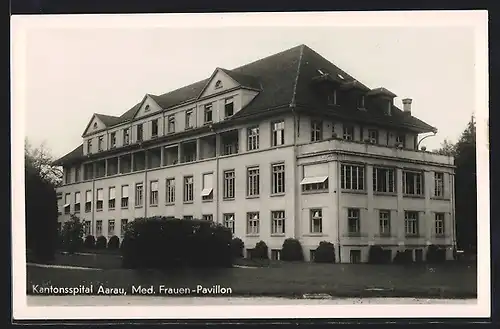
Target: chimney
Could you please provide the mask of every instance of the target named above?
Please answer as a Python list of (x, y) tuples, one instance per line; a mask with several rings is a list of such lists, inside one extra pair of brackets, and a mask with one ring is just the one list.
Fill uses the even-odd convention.
[(406, 98), (402, 100), (403, 106), (403, 110), (405, 114), (411, 115), (411, 109), (412, 99), (410, 98)]

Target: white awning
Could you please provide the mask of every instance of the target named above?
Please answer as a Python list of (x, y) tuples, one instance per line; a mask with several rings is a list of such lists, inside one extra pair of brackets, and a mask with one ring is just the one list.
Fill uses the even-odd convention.
[(316, 177), (306, 177), (301, 181), (300, 185), (314, 184), (317, 183), (324, 183), (328, 178), (328, 176), (318, 176)]
[(202, 198), (203, 197), (208, 196), (212, 193), (212, 188), (205, 188), (207, 189), (203, 189), (201, 193)]
[(65, 208), (71, 205), (68, 203), (66, 204), (64, 204), (63, 207)]

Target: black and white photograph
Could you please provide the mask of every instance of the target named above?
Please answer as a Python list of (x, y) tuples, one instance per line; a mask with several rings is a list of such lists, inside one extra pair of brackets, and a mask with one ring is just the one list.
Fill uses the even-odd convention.
[(489, 147), (487, 11), (375, 11), (363, 12), (253, 13), (13, 16), (11, 22), (12, 169), (13, 313), (15, 319), (168, 319), (403, 318), (490, 317)]

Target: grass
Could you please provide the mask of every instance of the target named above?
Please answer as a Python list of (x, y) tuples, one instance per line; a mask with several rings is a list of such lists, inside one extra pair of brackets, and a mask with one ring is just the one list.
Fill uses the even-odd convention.
[[(93, 271), (53, 268), (27, 267), (27, 286), (28, 294), (33, 293), (32, 285), (66, 287), (85, 285), (125, 288), (130, 293), (132, 285), (152, 286), (183, 287), (195, 288), (197, 284), (209, 287), (216, 285), (233, 289), (231, 294), (241, 296), (271, 296), (296, 297), (306, 293), (326, 293), (338, 297), (414, 297), (437, 298), (477, 298), (476, 288), (477, 280), (476, 264), (471, 262), (453, 262), (436, 265), (418, 264), (406, 265), (332, 264), (294, 263), (267, 261), (239, 261), (239, 265), (254, 266), (254, 268), (202, 269), (160, 271), (156, 270), (129, 270), (120, 268), (121, 258), (116, 254), (74, 255), (64, 255), (58, 254), (53, 264), (100, 268), (100, 271)], [(383, 290), (366, 290), (371, 288), (385, 289)]]

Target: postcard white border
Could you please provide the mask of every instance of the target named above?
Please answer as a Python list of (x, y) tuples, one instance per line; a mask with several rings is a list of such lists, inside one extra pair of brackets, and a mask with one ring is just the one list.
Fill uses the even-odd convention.
[[(490, 301), (489, 174), (488, 101), (488, 53), (487, 32), (488, 12), (479, 11), (412, 11), (400, 12), (270, 13), (192, 14), (112, 15), (73, 15), (11, 16), (12, 104), (11, 112), (12, 162), (12, 188), (13, 306), (13, 319), (133, 319), (162, 318), (166, 319), (283, 318), (321, 318), (462, 317), (490, 317)], [(299, 27), (325, 26), (348, 27), (470, 27), (475, 30), (476, 55), (475, 112), (477, 123), (477, 166), (478, 190), (478, 303), (470, 305), (445, 304), (433, 305), (320, 305), (304, 307), (303, 301), (297, 306), (244, 305), (210, 306), (155, 306), (139, 307), (135, 306), (119, 307), (42, 307), (28, 306), (26, 295), (26, 271), (24, 206), (25, 202), (24, 187), (24, 171), (25, 101), (24, 86), (26, 74), (25, 55), (26, 47), (25, 36), (33, 28), (128, 28), (132, 29), (161, 27), (190, 28), (223, 28), (232, 26)]]

